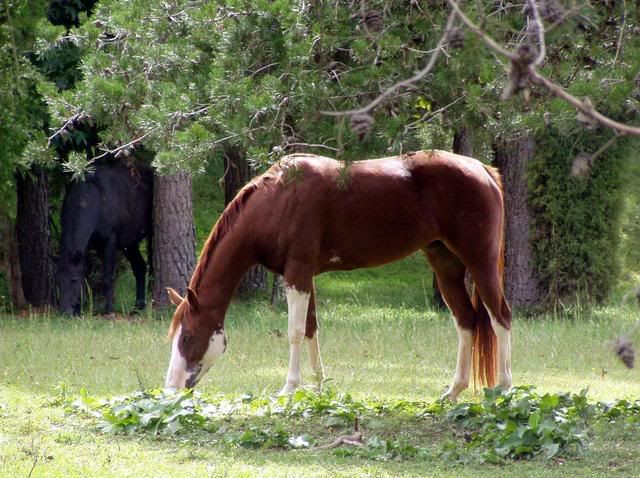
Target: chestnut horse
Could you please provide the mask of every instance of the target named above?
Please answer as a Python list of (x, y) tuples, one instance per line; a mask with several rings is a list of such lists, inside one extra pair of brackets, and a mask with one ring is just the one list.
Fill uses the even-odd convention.
[[(225, 314), (237, 284), (252, 265), (259, 263), (284, 276), (288, 306), (288, 333), (290, 356), (287, 378), (281, 393), (290, 393), (301, 385), (300, 351), (303, 338), (307, 337), (310, 362), (320, 384), (324, 375), (320, 353), (313, 277), (323, 272), (377, 266), (394, 261), (420, 250), (424, 251), (436, 274), (439, 287), (454, 318), (458, 336), (457, 364), (453, 382), (443, 397), (453, 400), (468, 386), (472, 368), (477, 383), (493, 386), (497, 383), (507, 390), (511, 385), (510, 354), (511, 311), (504, 297), (502, 282), (503, 232), (504, 217), (501, 179), (496, 171), (474, 159), (440, 151), (427, 151), (374, 160), (359, 161), (347, 164), (325, 157), (303, 154), (289, 155), (244, 187), (221, 215), (204, 246), (184, 299), (171, 288), (168, 293), (177, 307), (168, 335), (174, 339), (165, 386), (172, 388), (194, 387), (213, 363), (226, 349), (224, 326)], [(475, 286), (470, 297), (465, 285), (466, 270), (472, 275)]]

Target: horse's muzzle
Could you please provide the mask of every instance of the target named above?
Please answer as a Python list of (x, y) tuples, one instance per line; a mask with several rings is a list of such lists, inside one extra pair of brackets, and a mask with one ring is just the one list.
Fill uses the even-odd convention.
[(202, 369), (202, 365), (197, 365), (188, 371), (190, 375), (189, 376), (185, 382), (185, 388), (194, 388), (195, 386), (198, 382), (200, 377), (199, 376)]

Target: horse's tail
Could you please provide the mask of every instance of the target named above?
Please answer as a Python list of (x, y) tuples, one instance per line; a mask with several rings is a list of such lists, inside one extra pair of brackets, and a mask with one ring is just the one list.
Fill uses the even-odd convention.
[[(497, 338), (493, 330), (490, 316), (484, 304), (479, 295), (477, 287), (473, 287), (473, 291), (471, 297), (472, 304), (476, 312), (476, 318), (474, 334), (473, 359), (474, 382), (476, 387), (479, 385), (493, 388), (496, 384), (497, 356)], [(501, 198), (504, 198), (503, 186), (501, 177), (497, 169), (485, 165), (485, 168), (498, 188), (500, 193)], [(504, 238), (504, 233), (500, 239), (500, 247), (498, 259), (498, 267), (501, 287), (503, 283), (504, 269), (504, 251), (505, 247)], [(502, 205), (502, 226), (504, 229), (504, 208)]]
[(496, 383), (497, 355), (497, 338), (493, 330), (489, 314), (477, 291), (477, 287), (474, 287), (471, 299), (474, 308), (476, 312), (476, 317), (474, 334), (473, 357), (473, 370), (475, 387), (481, 386), (494, 387)]

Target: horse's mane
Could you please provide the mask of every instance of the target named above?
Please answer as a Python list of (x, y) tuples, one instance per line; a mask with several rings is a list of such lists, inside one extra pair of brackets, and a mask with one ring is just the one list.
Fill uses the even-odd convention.
[[(247, 201), (254, 192), (260, 189), (264, 188), (267, 179), (272, 179), (276, 168), (271, 168), (268, 172), (247, 183), (236, 195), (232, 201), (228, 204), (214, 226), (202, 249), (195, 269), (188, 287), (197, 292), (206, 269), (217, 245), (221, 239), (232, 227), (242, 212)], [(185, 306), (186, 300), (176, 309), (168, 333), (169, 338), (173, 337), (183, 315), (182, 311)]]
[(226, 207), (214, 226), (209, 236), (204, 245), (200, 255), (189, 286), (192, 289), (197, 292), (201, 282), (203, 274), (207, 267), (210, 259), (216, 246), (222, 237), (229, 231), (240, 215), (249, 197), (257, 190), (263, 186), (262, 176), (250, 182), (243, 187)]

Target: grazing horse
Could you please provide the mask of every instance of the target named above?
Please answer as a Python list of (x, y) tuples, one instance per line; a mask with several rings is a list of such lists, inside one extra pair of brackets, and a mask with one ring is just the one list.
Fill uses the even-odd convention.
[(142, 164), (128, 165), (119, 162), (113, 165), (98, 165), (94, 172), (89, 173), (86, 180), (72, 184), (65, 195), (61, 216), (62, 236), (56, 275), (59, 291), (59, 308), (62, 313), (78, 314), (85, 276), (85, 261), (88, 248), (96, 248), (103, 260), (103, 290), (105, 297), (105, 313), (113, 313), (113, 291), (117, 249), (121, 249), (130, 263), (136, 280), (136, 309), (143, 309), (145, 305), (145, 285), (146, 265), (139, 250), (139, 243), (151, 234), (152, 171)]
[[(169, 295), (177, 307), (168, 333), (173, 340), (166, 385), (170, 388), (194, 387), (211, 365), (226, 349), (224, 326), (225, 314), (235, 288), (249, 267), (257, 262), (284, 276), (288, 306), (288, 333), (290, 356), (287, 378), (281, 393), (290, 393), (301, 385), (300, 351), (303, 338), (307, 337), (310, 361), (317, 379), (322, 382), (324, 375), (319, 346), (313, 276), (323, 272), (377, 266), (394, 261), (420, 250), (424, 251), (436, 274), (439, 287), (454, 317), (458, 338), (457, 365), (453, 382), (444, 396), (453, 401), (468, 385), (472, 368), (477, 382), (493, 387), (496, 382), (507, 390), (511, 385), (510, 354), (511, 311), (504, 297), (502, 282), (503, 232), (504, 217), (501, 181), (497, 171), (473, 159), (441, 151), (426, 151), (375, 160), (358, 161), (348, 164), (320, 156), (297, 154), (288, 156), (244, 187), (227, 207), (214, 227), (204, 247), (184, 298), (169, 288)], [(476, 285), (470, 297), (465, 285), (465, 272), (470, 273)]]

